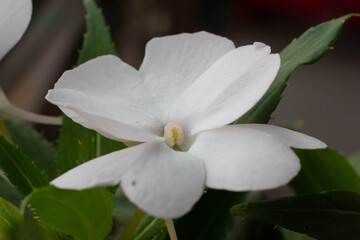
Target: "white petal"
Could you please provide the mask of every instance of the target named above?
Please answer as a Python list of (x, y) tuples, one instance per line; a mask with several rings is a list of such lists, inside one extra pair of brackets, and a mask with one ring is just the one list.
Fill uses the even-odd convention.
[(97, 158), (87, 162), (72, 169), (52, 181), (51, 184), (58, 188), (67, 189), (80, 190), (100, 186), (112, 186), (118, 184), (121, 180), (122, 176), (126, 173), (137, 158), (141, 157), (144, 152), (149, 151), (150, 145), (145, 143), (129, 148), (111, 153)]
[(144, 152), (142, 156), (133, 164), (131, 168), (123, 177), (121, 185), (128, 198), (140, 208), (153, 216), (165, 218), (174, 218), (179, 217), (187, 213), (201, 196), (204, 188), (205, 172), (203, 162), (190, 154), (186, 152), (175, 151), (171, 149), (163, 142), (147, 143), (152, 145), (151, 151)]
[(4, 57), (9, 50), (19, 41), (26, 29), (30, 21), (32, 10), (32, 0), (0, 0), (0, 37), (1, 35), (0, 44), (0, 60)]
[(313, 137), (295, 131), (280, 127), (272, 125), (266, 124), (241, 124), (239, 127), (252, 129), (264, 132), (270, 134), (275, 137), (284, 142), (287, 146), (303, 149), (313, 149), (326, 148), (327, 146), (325, 143)]
[(297, 157), (290, 148), (279, 139), (277, 135), (272, 135), (265, 132), (256, 130), (239, 125), (232, 125), (199, 133), (189, 152), (195, 156), (204, 160), (206, 169), (206, 186), (217, 189), (224, 189), (234, 191), (263, 190), (277, 187), (288, 183), (298, 172), (300, 168), (300, 164)]
[(174, 106), (171, 113), (171, 119), (183, 124), (184, 130), (195, 134), (200, 131), (223, 126), (232, 122), (245, 113), (262, 97), (276, 76), (280, 65), (280, 58), (278, 54), (270, 54), (270, 47), (266, 46), (262, 46), (258, 44), (241, 47), (231, 51), (216, 62), (203, 74), (179, 97)]
[(149, 112), (146, 106), (146, 98), (145, 89), (142, 88), (142, 81), (137, 71), (114, 56), (103, 56), (90, 61), (72, 70), (65, 72), (55, 86), (55, 90), (50, 90), (46, 98), (50, 102), (59, 106), (70, 118), (86, 127), (98, 131), (108, 137), (119, 140), (146, 141), (159, 139), (158, 135), (162, 134), (162, 127), (156, 118)]
[(191, 34), (186, 33), (165, 37), (155, 38), (148, 42), (145, 53), (145, 57), (139, 71), (144, 74), (146, 78), (146, 83), (151, 91), (153, 99), (156, 102), (154, 110), (157, 114), (164, 124), (169, 120), (169, 114), (172, 106), (176, 100), (190, 84), (191, 84), (206, 70), (217, 60), (226, 53), (234, 48), (233, 42), (225, 38), (205, 32), (199, 32)]
[(58, 105), (64, 113), (71, 117), (74, 121), (79, 123), (88, 128), (92, 129), (109, 138), (121, 141), (135, 141), (142, 142), (156, 140), (163, 140), (160, 136), (162, 133), (162, 127), (155, 117), (139, 109), (127, 102), (113, 96), (104, 95), (103, 97), (80, 92), (76, 90), (62, 89), (50, 90), (46, 98), (51, 102)]

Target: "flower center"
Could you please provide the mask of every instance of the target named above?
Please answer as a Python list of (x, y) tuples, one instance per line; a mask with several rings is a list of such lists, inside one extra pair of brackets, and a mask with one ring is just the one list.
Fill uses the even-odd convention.
[(183, 130), (180, 124), (175, 121), (171, 120), (165, 125), (164, 130), (164, 139), (168, 146), (172, 147), (176, 144), (180, 146), (183, 143), (184, 139), (184, 135)]

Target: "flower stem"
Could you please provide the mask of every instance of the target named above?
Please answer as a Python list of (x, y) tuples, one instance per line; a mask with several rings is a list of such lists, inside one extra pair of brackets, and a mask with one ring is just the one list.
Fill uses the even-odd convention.
[(173, 221), (171, 220), (173, 219), (165, 219), (165, 221), (169, 235), (171, 240), (177, 240), (177, 236)]
[(62, 121), (61, 117), (59, 117), (47, 116), (30, 112), (17, 107), (10, 103), (2, 89), (0, 87), (0, 111), (12, 117), (17, 118), (21, 120), (38, 123), (44, 124), (55, 125), (61, 125)]
[(135, 231), (139, 224), (144, 214), (145, 213), (141, 210), (137, 208), (129, 223), (122, 234), (118, 240), (126, 240), (131, 239), (131, 237)]
[(30, 112), (17, 107), (13, 105), (8, 105), (3, 111), (10, 116), (22, 120), (36, 123), (52, 125), (62, 125), (62, 121), (61, 117), (57, 117), (47, 116)]

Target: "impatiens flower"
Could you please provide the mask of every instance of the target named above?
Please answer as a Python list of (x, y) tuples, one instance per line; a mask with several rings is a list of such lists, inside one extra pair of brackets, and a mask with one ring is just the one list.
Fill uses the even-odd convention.
[(32, 0), (0, 0), (0, 60), (4, 57), (9, 50), (19, 41), (26, 29), (30, 21), (32, 10)]
[(111, 139), (128, 142), (140, 142), (136, 146), (102, 156), (79, 166), (52, 181), (55, 187), (75, 190), (101, 186), (109, 186), (121, 183), (124, 192), (133, 203), (150, 214), (158, 217), (169, 218), (178, 217), (188, 212), (203, 193), (204, 186), (211, 188), (235, 191), (260, 190), (274, 188), (287, 183), (297, 174), (300, 168), (299, 160), (290, 148), (325, 148), (325, 144), (318, 140), (300, 133), (270, 125), (254, 124), (228, 125), (248, 111), (264, 94), (276, 76), (280, 65), (280, 58), (278, 54), (270, 54), (270, 47), (258, 42), (238, 48), (228, 39), (204, 32), (155, 38), (147, 44), (144, 61), (138, 71), (114, 56), (102, 56), (64, 73), (53, 89), (49, 91), (46, 99), (60, 107), (62, 111), (75, 121)]

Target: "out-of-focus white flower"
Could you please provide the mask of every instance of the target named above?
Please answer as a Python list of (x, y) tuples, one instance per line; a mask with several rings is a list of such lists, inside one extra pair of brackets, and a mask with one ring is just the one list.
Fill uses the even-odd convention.
[(32, 0), (0, 0), (0, 61), (8, 52), (20, 39), (26, 30), (31, 18), (32, 8)]
[[(8, 53), (21, 38), (27, 28), (31, 18), (32, 10), (32, 0), (0, 0), (0, 60)], [(30, 112), (22, 109), (11, 104), (3, 91), (0, 86), (0, 112), (6, 113), (9, 116), (27, 121), (46, 124), (57, 125), (63, 124), (61, 118), (57, 117), (46, 116)]]
[(203, 193), (204, 185), (210, 188), (236, 191), (259, 190), (274, 188), (285, 184), (297, 174), (300, 168), (299, 160), (290, 148), (325, 148), (325, 144), (316, 139), (297, 132), (270, 125), (254, 124), (228, 125), (245, 113), (262, 97), (276, 76), (280, 66), (280, 58), (278, 54), (270, 54), (270, 47), (257, 42), (252, 45), (235, 48), (233, 42), (225, 38), (204, 32), (155, 38), (147, 44), (145, 57), (139, 71), (133, 68), (114, 56), (102, 56), (64, 73), (53, 89), (49, 91), (46, 99), (60, 107), (64, 113), (80, 124), (114, 140), (142, 142), (141, 144), (97, 158), (71, 170), (54, 180), (52, 184), (59, 188), (72, 189), (83, 189), (98, 186), (116, 185), (120, 182), (127, 197), (140, 208), (152, 215), (167, 218), (178, 217), (188, 212)]

